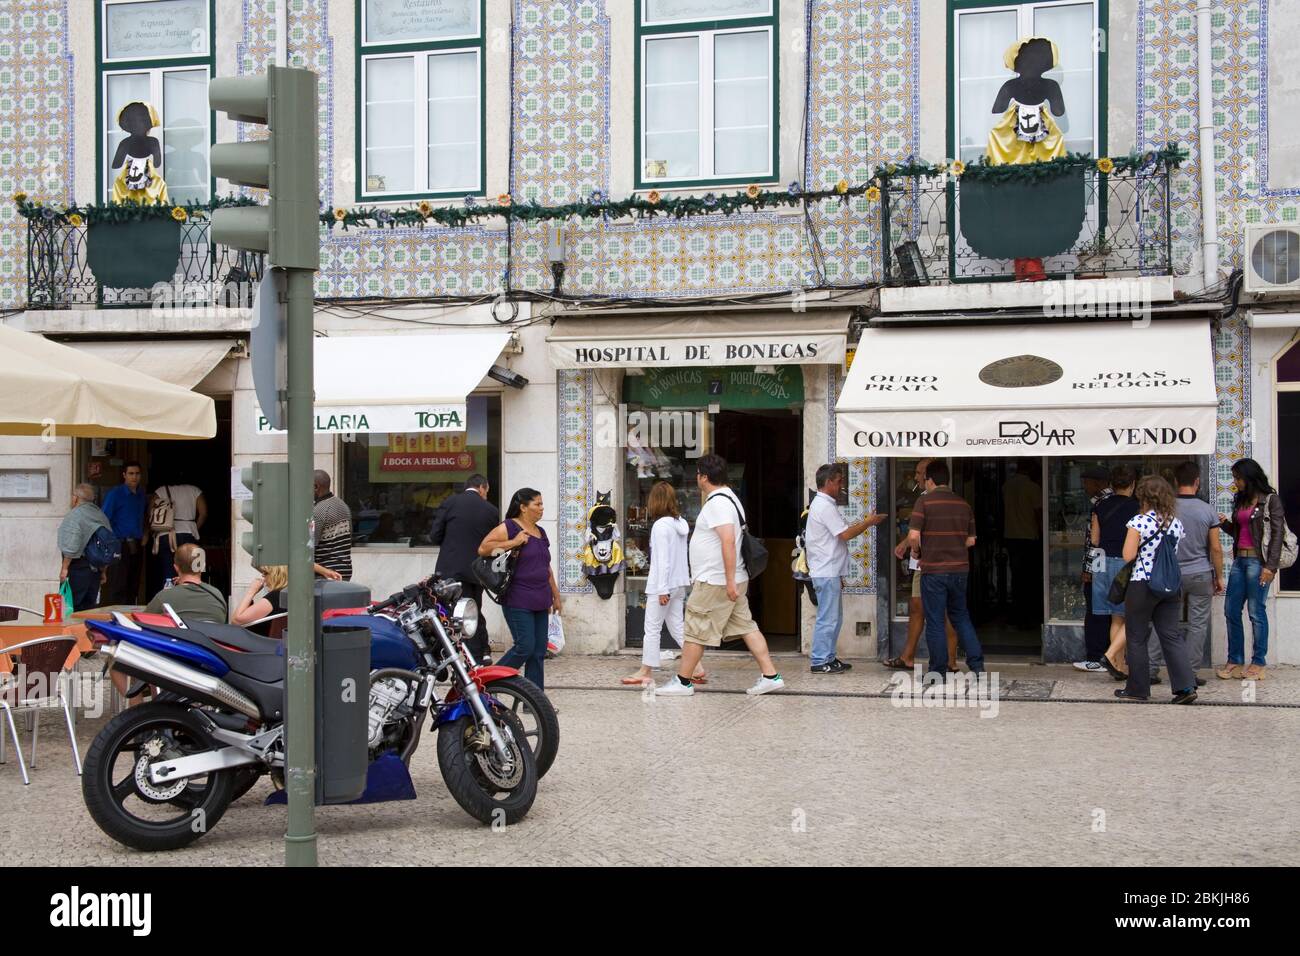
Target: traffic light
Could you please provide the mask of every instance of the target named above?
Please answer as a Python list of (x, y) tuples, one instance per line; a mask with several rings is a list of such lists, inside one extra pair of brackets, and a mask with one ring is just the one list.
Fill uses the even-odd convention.
[(267, 254), (272, 267), (314, 270), (319, 269), (319, 187), (317, 129), (317, 74), (297, 68), (270, 67), (265, 75), (213, 78), (209, 84), (209, 104), (214, 111), (227, 113), (232, 120), (267, 125), (270, 131), (268, 139), (216, 144), (210, 149), (212, 175), (240, 185), (269, 189), (269, 203), (265, 206), (246, 206), (212, 210), (211, 239), (216, 243)]
[(241, 545), (252, 557), (254, 567), (289, 565), (289, 466), (287, 462), (267, 462), (257, 461), (241, 470), (241, 482), (254, 493), (251, 499), (242, 501), (241, 516), (253, 526), (253, 531), (242, 534)]

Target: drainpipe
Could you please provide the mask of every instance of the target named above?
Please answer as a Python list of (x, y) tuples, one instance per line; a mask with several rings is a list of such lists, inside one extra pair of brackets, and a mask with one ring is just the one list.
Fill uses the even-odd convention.
[(1211, 44), (1212, 0), (1198, 0), (1197, 7), (1198, 101), (1198, 123), (1201, 191), (1203, 273), (1205, 288), (1213, 285), (1219, 280), (1219, 240), (1217, 224), (1217, 197), (1215, 189), (1215, 178), (1212, 69)]
[(276, 0), (275, 9), (276, 44), (275, 55), (275, 65), (281, 67), (287, 66), (287, 58), (288, 0)]

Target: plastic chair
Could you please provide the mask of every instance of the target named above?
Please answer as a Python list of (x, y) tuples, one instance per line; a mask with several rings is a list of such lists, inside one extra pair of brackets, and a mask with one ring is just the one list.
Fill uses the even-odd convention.
[[(20, 664), (29, 684), (35, 676), (43, 679), (46, 691), (43, 696), (18, 697), (14, 707), (10, 706), (7, 692), (0, 690), (0, 710), (4, 713), (17, 756), (24, 785), (29, 785), (28, 765), (24, 760), (13, 715), (15, 709), (21, 712), (34, 712), (59, 706), (63, 711), (75, 764), (78, 775), (82, 775), (82, 765), (76, 740), (73, 720), (68, 701), (64, 693), (64, 681), (69, 672), (64, 669), (65, 662), (76, 645), (76, 638), (64, 635), (33, 639), (4, 648), (6, 653), (21, 650)], [(35, 769), (40, 715), (33, 713), (30, 767)], [(0, 725), (0, 764), (6, 763), (4, 728)], [(15, 688), (20, 696), (25, 689), (20, 682)]]
[(16, 605), (4, 604), (0, 604), (0, 623), (5, 623), (17, 621), (19, 612), (24, 612), (39, 618), (43, 619), (43, 613), (26, 607)]

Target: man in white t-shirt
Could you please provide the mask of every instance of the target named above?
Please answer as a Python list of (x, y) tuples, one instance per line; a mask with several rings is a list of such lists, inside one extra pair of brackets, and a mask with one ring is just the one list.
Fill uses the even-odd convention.
[(697, 483), (704, 501), (688, 545), (692, 588), (685, 608), (685, 636), (678, 675), (656, 688), (656, 696), (689, 696), (694, 694), (693, 675), (706, 647), (719, 647), (724, 638), (740, 636), (760, 667), (759, 680), (746, 693), (757, 696), (786, 686), (773, 664), (766, 641), (751, 615), (746, 595), (749, 577), (739, 556), (745, 512), (736, 495), (727, 486), (727, 462), (720, 456), (708, 453), (697, 460)]
[(849, 571), (848, 541), (885, 520), (885, 515), (870, 514), (850, 525), (838, 510), (837, 498), (844, 488), (847, 476), (842, 464), (823, 464), (816, 472), (817, 494), (809, 506), (805, 535), (808, 565), (817, 599), (817, 608), (811, 653), (811, 672), (817, 674), (844, 673), (852, 666), (839, 660), (835, 653), (842, 622), (842, 579)]

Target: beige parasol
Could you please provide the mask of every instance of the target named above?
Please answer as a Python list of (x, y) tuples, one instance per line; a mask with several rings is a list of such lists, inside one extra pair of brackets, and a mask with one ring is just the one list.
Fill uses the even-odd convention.
[(217, 431), (213, 399), (33, 334), (0, 325), (0, 434), (171, 439), (198, 439), (214, 437)]

